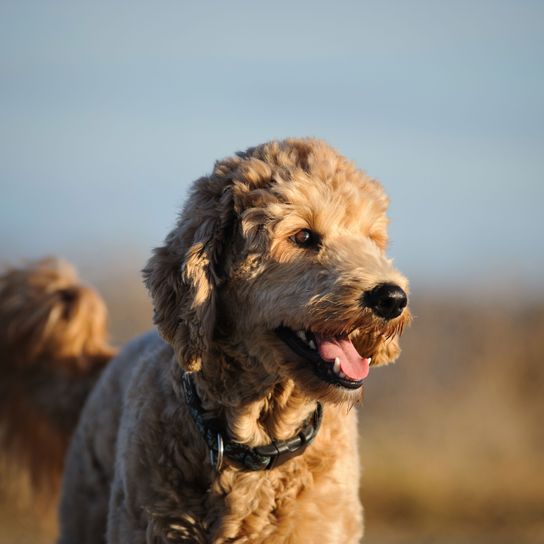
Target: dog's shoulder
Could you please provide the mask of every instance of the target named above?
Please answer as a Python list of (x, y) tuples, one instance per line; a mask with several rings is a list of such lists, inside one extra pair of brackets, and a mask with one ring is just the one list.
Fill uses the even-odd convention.
[(165, 363), (172, 358), (173, 354), (171, 347), (162, 339), (156, 331), (152, 330), (137, 337), (130, 341), (109, 364), (98, 381), (89, 399), (90, 403), (97, 402), (101, 403), (109, 399), (121, 401), (126, 394), (133, 380), (138, 380), (138, 375), (157, 364)]
[(168, 344), (162, 340), (156, 331), (150, 331), (130, 341), (107, 366), (88, 398), (82, 413), (74, 442), (80, 442), (84, 438), (85, 448), (92, 444), (96, 451), (97, 457), (103, 461), (104, 466), (113, 465), (118, 434), (124, 420), (127, 416), (127, 407), (130, 411), (134, 402), (134, 397), (139, 394), (143, 396), (143, 389), (147, 390), (147, 395), (152, 394), (153, 386), (157, 381), (157, 375), (154, 380), (150, 374), (158, 375), (158, 369), (167, 374), (167, 366), (174, 354)]
[(155, 394), (166, 394), (165, 388), (171, 391), (171, 368), (176, 365), (174, 352), (171, 346), (161, 338), (155, 330), (144, 334), (132, 340), (112, 363), (113, 381), (119, 381), (120, 376), (123, 383), (123, 393), (125, 409), (129, 409), (134, 404), (140, 405), (144, 402), (153, 400)]

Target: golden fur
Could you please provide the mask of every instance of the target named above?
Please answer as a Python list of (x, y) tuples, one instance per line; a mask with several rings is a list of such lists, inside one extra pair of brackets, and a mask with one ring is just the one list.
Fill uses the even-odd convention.
[(56, 493), (63, 468), (65, 451), (86, 397), (101, 371), (116, 351), (108, 344), (106, 331), (107, 317), (105, 305), (96, 292), (80, 283), (72, 266), (65, 262), (49, 258), (30, 263), (26, 268), (7, 270), (0, 278), (0, 367), (2, 378), (0, 382), (0, 419), (3, 423), (0, 446), (10, 459), (28, 467), (33, 485), (41, 492), (47, 494)]
[[(131, 342), (106, 368), (86, 403), (67, 456), (61, 503), (61, 543), (211, 542), (216, 543), (356, 543), (362, 536), (362, 511), (358, 496), (359, 466), (354, 405), (361, 399), (362, 389), (351, 390), (326, 383), (314, 373), (309, 363), (290, 350), (273, 331), (281, 325), (338, 337), (348, 334), (361, 355), (371, 356), (374, 365), (392, 362), (399, 355), (398, 336), (409, 319), (408, 309), (391, 321), (376, 317), (361, 301), (363, 295), (380, 283), (393, 283), (407, 290), (407, 282), (386, 257), (388, 201), (380, 185), (323, 142), (309, 139), (292, 139), (258, 146), (217, 163), (211, 175), (197, 180), (176, 226), (145, 267), (144, 278), (153, 299), (155, 322), (162, 338), (152, 333)], [(192, 372), (206, 414), (221, 420), (232, 439), (253, 446), (293, 436), (320, 400), (324, 406), (324, 421), (315, 441), (300, 455), (269, 471), (248, 472), (227, 461), (218, 473), (209, 464), (207, 447), (188, 413), (180, 378), (184, 371)], [(319, 251), (302, 248), (292, 242), (293, 234), (308, 228), (322, 237)], [(91, 353), (111, 356), (101, 329)], [(27, 290), (7, 275), (3, 280), (6, 293)], [(13, 316), (13, 329), (31, 318), (32, 308), (21, 306), (29, 314)], [(0, 314), (10, 315), (4, 308), (9, 296), (0, 291)], [(43, 333), (29, 343), (40, 344)], [(12, 342), (15, 361), (18, 342)], [(82, 357), (84, 341), (75, 357)]]

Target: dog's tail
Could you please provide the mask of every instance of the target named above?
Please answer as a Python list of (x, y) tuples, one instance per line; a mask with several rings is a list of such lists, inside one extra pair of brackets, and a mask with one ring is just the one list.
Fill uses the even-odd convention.
[(12, 466), (27, 470), (34, 491), (49, 493), (58, 489), (63, 466), (65, 452), (85, 399), (105, 366), (114, 354), (114, 349), (108, 343), (106, 330), (107, 316), (105, 305), (96, 292), (80, 283), (72, 266), (65, 262), (51, 258), (29, 263), (26, 267), (9, 269), (0, 276), (0, 447), (4, 459)]

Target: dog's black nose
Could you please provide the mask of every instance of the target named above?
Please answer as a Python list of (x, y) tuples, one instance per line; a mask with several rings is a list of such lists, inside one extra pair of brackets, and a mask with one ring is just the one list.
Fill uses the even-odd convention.
[(363, 304), (371, 308), (376, 315), (385, 319), (389, 320), (400, 316), (407, 303), (407, 294), (397, 285), (389, 283), (384, 283), (378, 285), (363, 295)]

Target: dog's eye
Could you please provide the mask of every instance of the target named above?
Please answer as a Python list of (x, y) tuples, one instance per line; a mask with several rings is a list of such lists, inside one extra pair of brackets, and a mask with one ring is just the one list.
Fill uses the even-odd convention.
[(294, 234), (290, 237), (291, 241), (300, 247), (305, 248), (313, 248), (317, 247), (320, 241), (319, 236), (315, 233), (308, 229), (301, 229)]

